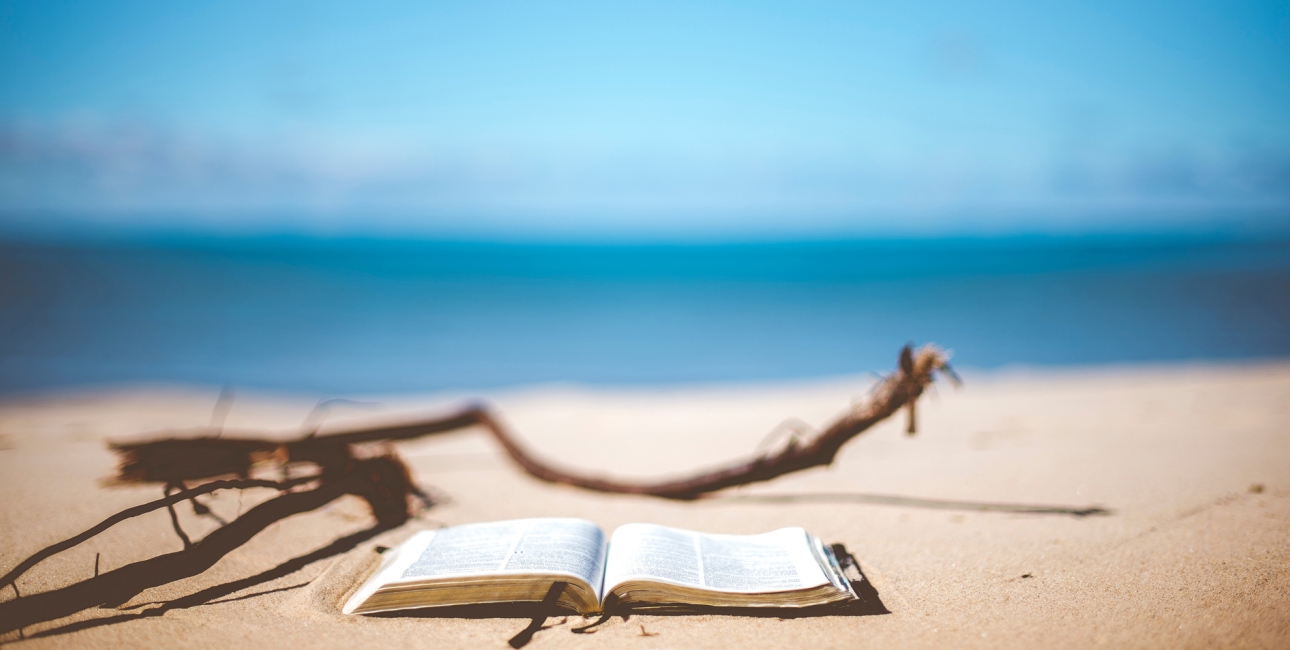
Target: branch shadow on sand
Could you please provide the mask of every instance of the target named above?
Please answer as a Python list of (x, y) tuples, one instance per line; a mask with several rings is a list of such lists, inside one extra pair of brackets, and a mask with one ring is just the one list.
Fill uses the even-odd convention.
[(1081, 518), (1093, 516), (1109, 516), (1114, 514), (1114, 510), (1098, 506), (1074, 506), (1043, 504), (1006, 503), (932, 499), (879, 494), (845, 492), (841, 493), (758, 494), (752, 495), (718, 495), (704, 498), (704, 502), (716, 504), (745, 503), (776, 503), (780, 504), (841, 503), (883, 505), (924, 509), (989, 512), (1038, 515), (1063, 515)]
[(169, 611), (242, 600), (300, 588), (309, 583), (293, 585), (227, 598), (234, 593), (292, 574), (315, 562), (348, 552), (363, 542), (389, 529), (379, 524), (338, 539), (310, 553), (296, 557), (265, 571), (255, 575), (203, 589), (192, 594), (161, 603), (145, 603), (131, 608), (157, 605), (141, 611), (74, 622), (24, 637), (29, 638), (49, 637), (94, 628), (113, 625), (150, 617), (161, 617)]

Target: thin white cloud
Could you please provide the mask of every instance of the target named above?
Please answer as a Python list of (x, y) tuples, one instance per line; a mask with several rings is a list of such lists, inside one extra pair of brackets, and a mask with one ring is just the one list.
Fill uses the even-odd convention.
[(48, 123), (12, 122), (0, 126), (0, 211), (12, 215), (32, 212), (110, 214), (103, 219), (129, 224), (135, 213), (203, 214), (211, 222), (239, 223), (239, 215), (292, 214), (293, 224), (317, 219), (358, 229), (375, 215), (389, 215), (385, 227), (433, 230), (462, 215), (489, 216), (496, 227), (536, 231), (592, 221), (610, 230), (617, 221), (641, 229), (738, 228), (741, 222), (793, 229), (813, 220), (817, 227), (854, 226), (870, 217), (899, 223), (901, 216), (944, 224), (958, 214), (986, 215), (992, 211), (1155, 210), (1244, 208), (1285, 209), (1290, 205), (1290, 152), (1236, 147), (1202, 153), (1174, 150), (1055, 156), (1050, 160), (1008, 165), (970, 151), (913, 151), (885, 162), (861, 151), (792, 149), (725, 151), (595, 151), (586, 147), (552, 151), (500, 146), (447, 150), (414, 141), (294, 135), (248, 140), (132, 122), (82, 119)]

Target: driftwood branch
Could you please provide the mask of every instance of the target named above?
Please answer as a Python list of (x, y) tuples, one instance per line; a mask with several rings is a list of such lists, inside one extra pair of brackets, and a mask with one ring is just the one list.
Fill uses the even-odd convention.
[(381, 440), (410, 439), (476, 425), (490, 432), (513, 461), (529, 474), (541, 480), (600, 492), (643, 495), (682, 500), (691, 500), (722, 489), (764, 481), (813, 467), (830, 465), (843, 444), (905, 408), (909, 415), (908, 433), (915, 432), (915, 402), (940, 373), (957, 383), (946, 354), (935, 346), (927, 345), (915, 351), (907, 346), (901, 351), (898, 370), (880, 380), (868, 400), (813, 437), (803, 440), (796, 438), (776, 453), (758, 455), (750, 460), (678, 480), (650, 483), (623, 482), (576, 473), (553, 465), (527, 450), (491, 410), (481, 405), (475, 405), (443, 418), (415, 423), (326, 434), (310, 439), (351, 444)]
[(179, 482), (235, 474), (245, 476), (254, 463), (266, 460), (282, 463), (313, 462), (325, 468), (338, 466), (352, 458), (351, 444), (413, 439), (479, 425), (490, 433), (520, 468), (539, 480), (601, 492), (646, 495), (687, 501), (726, 488), (769, 480), (793, 472), (831, 464), (843, 444), (903, 409), (909, 413), (908, 433), (914, 433), (916, 401), (940, 373), (958, 382), (949, 365), (946, 353), (929, 344), (915, 351), (907, 345), (900, 353), (898, 370), (880, 380), (868, 399), (816, 435), (793, 439), (776, 453), (761, 453), (749, 460), (677, 480), (648, 483), (633, 483), (592, 476), (560, 468), (529, 451), (488, 407), (478, 403), (444, 417), (396, 425), (366, 428), (309, 436), (285, 443), (211, 435), (200, 431), (196, 437), (172, 438), (143, 443), (114, 445), (113, 449), (123, 456), (119, 481)]
[(512, 459), (531, 475), (542, 480), (602, 492), (646, 495), (672, 499), (691, 500), (725, 488), (770, 480), (783, 475), (813, 467), (830, 465), (843, 445), (860, 434), (904, 408), (909, 414), (908, 433), (914, 433), (914, 408), (917, 399), (934, 380), (937, 373), (944, 373), (957, 380), (948, 366), (946, 354), (933, 346), (926, 346), (915, 352), (907, 346), (901, 352), (899, 369), (878, 384), (867, 402), (839, 419), (821, 433), (802, 441), (795, 438), (778, 452), (756, 456), (750, 460), (678, 480), (650, 483), (630, 483), (577, 474), (558, 468), (539, 459), (523, 448), (489, 411), (478, 407), (470, 412), (478, 423), (491, 432)]

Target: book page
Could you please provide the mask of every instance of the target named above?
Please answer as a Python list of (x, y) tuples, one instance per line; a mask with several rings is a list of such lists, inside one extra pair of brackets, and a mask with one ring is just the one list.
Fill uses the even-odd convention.
[(606, 591), (628, 580), (659, 581), (717, 591), (755, 593), (798, 590), (831, 583), (814, 556), (808, 535), (800, 528), (787, 528), (759, 535), (712, 535), (647, 524), (630, 524), (619, 528), (613, 535), (605, 576)]
[(698, 550), (696, 533), (688, 531), (647, 524), (629, 524), (616, 529), (610, 545), (610, 559), (607, 563), (605, 581), (606, 588), (634, 577), (642, 577), (697, 587), (702, 587), (702, 567)]
[(552, 519), (530, 519), (456, 526), (437, 531), (418, 549), (408, 548), (413, 555), (411, 562), (400, 562), (393, 567), (398, 573), (386, 577), (388, 582), (414, 581), (454, 576), (508, 573), (512, 574), (565, 573), (580, 578), (594, 587), (600, 586), (604, 563), (605, 542), (603, 533), (593, 522), (577, 519)]
[(525, 530), (532, 524), (522, 521), (507, 521), (494, 523), (456, 526), (437, 531), (418, 557), (399, 577), (403, 579), (419, 579), (451, 575), (475, 574), (501, 571)]

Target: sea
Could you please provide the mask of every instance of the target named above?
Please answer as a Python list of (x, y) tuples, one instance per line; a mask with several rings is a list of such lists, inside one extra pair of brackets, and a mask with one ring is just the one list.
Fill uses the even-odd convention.
[(333, 397), (430, 391), (470, 391), (529, 384), (664, 385), (785, 380), (890, 371), (901, 345), (932, 342), (952, 350), (955, 365), (970, 369), (1149, 363), (1261, 361), (1290, 358), (1290, 239), (1165, 235), (885, 238), (727, 243), (561, 243), (270, 235), (173, 237), (119, 241), (0, 241), (0, 395), (157, 382), (286, 391)]

